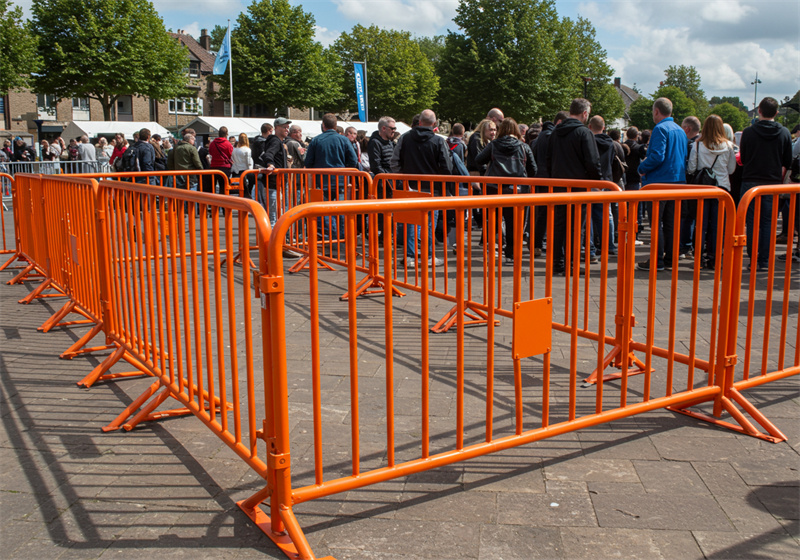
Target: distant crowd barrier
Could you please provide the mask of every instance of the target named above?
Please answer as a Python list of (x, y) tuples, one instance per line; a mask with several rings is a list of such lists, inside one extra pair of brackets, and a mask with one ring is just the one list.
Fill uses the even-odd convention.
[[(91, 322), (93, 326), (63, 357), (107, 348), (113, 352), (80, 383), (114, 378), (107, 368), (123, 358), (154, 382), (103, 429), (132, 429), (142, 421), (193, 413), (264, 480), (263, 488), (237, 505), (291, 558), (315, 558), (293, 509), (297, 504), (443, 466), (664, 407), (775, 443), (787, 438), (744, 394), (745, 389), (800, 373), (798, 293), (790, 257), (780, 267), (773, 248), (765, 271), (745, 270), (748, 211), (757, 225), (763, 214), (773, 242), (778, 206), (763, 202), (787, 194), (795, 217), (800, 186), (761, 186), (746, 193), (737, 211), (729, 194), (717, 188), (658, 185), (626, 193), (610, 182), (451, 176), (370, 175), (352, 170), (281, 170), (275, 174), (276, 223), (270, 225), (266, 172), (245, 172), (234, 185), (239, 196), (224, 196), (135, 182), (150, 175), (167, 185), (169, 174), (128, 174), (129, 181), (17, 174), (12, 181), (18, 238), (12, 259), (26, 264), (11, 282), (42, 279), (25, 301), (52, 295), (68, 301), (41, 329)], [(650, 203), (657, 224), (663, 203), (674, 205), (673, 224), (678, 232), (681, 205), (697, 206), (696, 255), (713, 232), (708, 267), (684, 261), (661, 273), (656, 269), (659, 229), (651, 231), (648, 269), (638, 268), (636, 242), (638, 206)], [(543, 226), (549, 243), (544, 258), (535, 258), (528, 241)], [(332, 392), (325, 382), (328, 368), (345, 369), (342, 383)], [(103, 332), (107, 345), (85, 349), (90, 339)], [(288, 248), (302, 255), (291, 268), (283, 260)], [(247, 178), (261, 195), (262, 205), (248, 197)], [(453, 402), (453, 426), (438, 411)], [(618, 230), (612, 234), (609, 214), (618, 207)], [(756, 262), (759, 239), (753, 230), (751, 258)], [(180, 409), (160, 410), (167, 399), (179, 402)], [(705, 209), (714, 206), (716, 222), (708, 225)], [(261, 308), (260, 334), (254, 315), (253, 301)], [(62, 322), (69, 313), (79, 313), (81, 321)], [(399, 384), (416, 389), (398, 396)], [(678, 255), (678, 235), (672, 237), (673, 254)], [(302, 327), (287, 325), (289, 316), (299, 320)], [(289, 361), (300, 350), (308, 359)], [(795, 250), (791, 234), (785, 252)]]
[(21, 161), (0, 163), (0, 171), (13, 176), (18, 173), (35, 174), (68, 174), (103, 173), (114, 172), (113, 168), (109, 165), (108, 160), (102, 161), (71, 161), (57, 160), (55, 161), (43, 161), (27, 162)]

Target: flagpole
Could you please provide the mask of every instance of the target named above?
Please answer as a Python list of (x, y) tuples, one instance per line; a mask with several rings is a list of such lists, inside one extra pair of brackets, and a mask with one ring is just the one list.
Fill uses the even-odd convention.
[(227, 35), (228, 33), (229, 56), (229, 74), (230, 94), (231, 114), (231, 118), (234, 118), (234, 114), (235, 110), (233, 94), (232, 66), (232, 49), (230, 33), (230, 19), (228, 19), (228, 28)]
[(367, 59), (365, 55), (364, 66), (364, 86), (365, 108), (365, 121), (369, 123), (368, 93), (367, 82)]

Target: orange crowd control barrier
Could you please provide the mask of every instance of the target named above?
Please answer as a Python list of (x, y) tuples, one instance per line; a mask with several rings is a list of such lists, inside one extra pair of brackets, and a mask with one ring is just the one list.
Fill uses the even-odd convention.
[[(14, 198), (12, 194), (14, 181), (12, 176), (6, 173), (0, 173), (0, 190), (2, 193), (2, 211), (0, 214), (0, 228), (2, 228), (2, 248), (0, 248), (0, 254), (6, 254), (15, 253), (15, 249), (9, 248), (5, 226), (7, 208), (6, 201), (10, 201)], [(16, 212), (16, 206), (12, 204), (12, 212)], [(13, 222), (16, 231), (17, 220), (15, 218)], [(15, 235), (15, 248), (18, 235)]]
[(148, 184), (153, 186), (187, 188), (191, 190), (210, 192), (217, 192), (218, 185), (223, 186), (223, 194), (229, 194), (231, 187), (228, 178), (221, 170), (170, 170), (166, 171), (87, 173), (71, 174), (70, 177), (83, 178), (90, 178), (100, 180), (112, 180), (131, 181), (141, 184)]
[[(380, 200), (376, 183), (360, 173), (337, 170), (282, 171), (280, 217), (271, 230), (265, 209), (252, 200), (126, 182), (100, 181), (92, 206), (85, 203), (91, 180), (68, 183), (83, 195), (67, 194), (66, 212), (89, 212), (77, 225), (94, 221), (104, 330), (109, 341), (156, 380), (104, 430), (135, 427), (140, 421), (192, 413), (265, 479), (265, 487), (238, 505), (290, 557), (315, 558), (292, 508), (298, 504), (665, 407), (775, 442), (785, 438), (739, 391), (751, 386), (798, 373), (798, 353), (790, 366), (785, 359), (785, 341), (797, 339), (796, 305), (787, 262), (781, 316), (774, 320), (768, 294), (765, 315), (779, 331), (780, 344), (758, 371), (736, 380), (738, 321), (753, 321), (754, 312), (738, 316), (746, 211), (752, 204), (758, 220), (760, 194), (797, 196), (797, 187), (759, 187), (744, 197), (738, 215), (728, 194), (720, 189), (661, 186), (625, 193), (608, 183), (523, 179), (393, 176), (393, 200)], [(649, 268), (639, 271), (635, 244), (637, 205), (652, 203), (654, 224), (662, 213), (661, 204), (674, 204), (673, 225), (678, 233), (680, 207), (692, 200), (698, 206), (697, 251), (712, 232), (718, 242), (709, 255), (713, 268), (675, 260), (669, 272), (655, 269), (659, 230), (650, 228)], [(88, 247), (71, 245), (76, 230), (57, 225), (48, 207), (50, 183), (17, 176), (21, 206), (48, 218), (45, 226), (67, 240), (46, 246), (20, 222), (25, 258), (59, 260), (71, 275)], [(547, 219), (548, 251), (538, 259), (524, 246), (526, 214), (533, 232), (536, 220)], [(469, 191), (445, 198), (413, 190), (415, 180), (459, 184), (470, 181)], [(304, 253), (307, 261), (300, 269), (284, 269), (283, 253), (287, 245)], [(80, 299), (68, 276), (34, 265), (31, 271), (64, 283), (67, 295)], [(261, 347), (254, 345), (253, 292), (262, 307)], [(613, 203), (619, 206), (619, 230), (612, 237), (608, 216)], [(248, 259), (234, 267), (234, 256), (258, 249), (257, 270)], [(704, 228), (705, 208), (716, 207), (716, 227)], [(747, 298), (752, 307), (765, 289), (757, 279)], [(443, 243), (434, 240), (436, 211), (443, 217)], [(183, 409), (157, 410), (167, 399), (179, 400)], [(770, 435), (761, 434), (734, 405), (734, 401)], [(340, 179), (354, 200), (337, 200)], [(596, 232), (600, 238), (596, 261), (588, 250)], [(771, 327), (765, 327), (761, 347), (768, 353)], [(537, 185), (552, 193), (514, 194)], [(263, 379), (255, 373), (256, 356), (264, 361)], [(602, 222), (595, 233), (592, 209), (599, 210)], [(759, 351), (748, 331), (743, 346)], [(307, 360), (288, 361), (295, 351), (309, 355)], [(555, 242), (563, 239), (563, 271)], [(712, 415), (693, 409), (713, 402)], [(378, 290), (385, 298), (357, 297)], [(338, 187), (325, 199), (324, 184)], [(728, 411), (736, 425), (718, 419)], [(766, 277), (774, 283), (773, 257)], [(415, 241), (415, 252), (398, 240)], [(602, 374), (612, 364), (620, 374)], [(348, 287), (341, 302), (337, 286)], [(470, 225), (479, 213), (480, 229)], [(677, 256), (677, 233), (671, 244)]]
[[(734, 210), (732, 198), (719, 188), (628, 192), (582, 192), (527, 195), (401, 198), (379, 202), (340, 202), (302, 206), (286, 212), (276, 224), (272, 236), (281, 240), (300, 223), (308, 223), (309, 274), (289, 281), (279, 247), (270, 245), (265, 305), (270, 317), (272, 399), (266, 422), (270, 453), (268, 486), (238, 505), (288, 553), (313, 558), (291, 509), (299, 503), (407, 475), (655, 409), (669, 407), (682, 409), (706, 401), (722, 402), (732, 295)], [(598, 264), (591, 263), (579, 243), (566, 242), (573, 274), (569, 277), (553, 276), (554, 250), (550, 249), (543, 264), (523, 256), (522, 219), (526, 206), (545, 206), (551, 219), (557, 207), (573, 205), (575, 218), (568, 226), (575, 240), (583, 238), (579, 209), (593, 203), (607, 208), (614, 201), (635, 217), (636, 204), (672, 201), (678, 206), (691, 200), (702, 206), (715, 201), (722, 217), (717, 226), (720, 240), (712, 259), (719, 265), (713, 271), (686, 264), (661, 275), (655, 268), (636, 272), (634, 226), (620, 227), (620, 237), (629, 236), (616, 273), (619, 289), (611, 291), (608, 237), (604, 235)], [(381, 214), (385, 228), (378, 262), (386, 296), (378, 313), (370, 301), (357, 298), (356, 223), (360, 216)], [(316, 265), (323, 251), (317, 240), (317, 224), (326, 217), (342, 215), (346, 222), (346, 269), (324, 283), (346, 282), (349, 296), (340, 309), (322, 301), (324, 285)], [(427, 223), (432, 212), (446, 209), (457, 213), (455, 257), (447, 255), (446, 276), (429, 259)], [(469, 328), (466, 310), (469, 254), (485, 255), (488, 262), (480, 304), (487, 315), (486, 330)], [(421, 258), (416, 259), (413, 282), (398, 274), (394, 223), (421, 225)], [(622, 360), (618, 384), (598, 376), (594, 385), (581, 388), (580, 372), (603, 367), (607, 347), (620, 343), (623, 355), (639, 353), (646, 368), (635, 377), (627, 360)], [(495, 265), (499, 214), (515, 213), (513, 255), (502, 271)], [(297, 420), (287, 387), (311, 393), (313, 429), (289, 432)], [(431, 318), (437, 309), (446, 309), (453, 301), (457, 308), (454, 332), (431, 337)], [(485, 248), (476, 247), (481, 235), (465, 238), (465, 219), (475, 208), (485, 211)], [(332, 395), (324, 391), (326, 368), (350, 364), (344, 389)], [(395, 405), (398, 379), (418, 386), (418, 398), (403, 397), (403, 408), (414, 410), (415, 421)], [(293, 330), (290, 343), (286, 326), (287, 309), (297, 312), (303, 305), (311, 331)], [(442, 425), (436, 405), (444, 391), (457, 404), (453, 424)], [(289, 348), (310, 348), (311, 362), (287, 367)], [(313, 449), (313, 468), (308, 470), (290, 450)], [(391, 297), (395, 285), (420, 294), (416, 302)], [(349, 438), (340, 438), (342, 398), (346, 399)], [(346, 332), (324, 332), (323, 325), (339, 324), (344, 311), (347, 317)], [(623, 311), (621, 342), (615, 333), (617, 312)], [(632, 324), (633, 309), (647, 309), (639, 324)], [(679, 322), (677, 309), (692, 309), (686, 324)], [(279, 543), (284, 530), (290, 535), (295, 547)], [(714, 286), (709, 293), (699, 291), (700, 278)], [(341, 448), (349, 450), (347, 464), (341, 462)], [(267, 499), (269, 515), (257, 506)], [(306, 483), (295, 488), (295, 477)]]

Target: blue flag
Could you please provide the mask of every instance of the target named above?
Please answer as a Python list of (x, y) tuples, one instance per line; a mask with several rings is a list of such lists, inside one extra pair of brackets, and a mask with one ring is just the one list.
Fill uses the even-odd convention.
[(367, 122), (366, 111), (366, 104), (364, 88), (364, 63), (360, 62), (354, 62), (356, 93), (357, 102), (359, 117), (360, 122)]
[(229, 27), (223, 40), (219, 51), (217, 54), (212, 73), (215, 75), (224, 75), (224, 74), (229, 62), (231, 53), (230, 38), (230, 27)]

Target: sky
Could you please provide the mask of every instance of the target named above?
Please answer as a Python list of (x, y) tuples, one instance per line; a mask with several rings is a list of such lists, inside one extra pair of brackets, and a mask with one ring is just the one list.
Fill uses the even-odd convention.
[[(609, 63), (624, 85), (635, 86), (647, 96), (657, 89), (667, 66), (692, 65), (698, 70), (706, 96), (738, 96), (749, 108), (753, 107), (756, 73), (761, 82), (758, 86), (758, 99), (768, 95), (782, 101), (785, 96), (792, 96), (800, 87), (800, 0), (670, 0), (569, 1), (557, 0), (556, 5), (559, 15), (574, 18), (581, 16), (591, 21), (596, 30), (599, 42), (606, 49)], [(326, 46), (357, 24), (404, 30), (421, 37), (459, 30), (452, 20), (459, 0), (290, 0), (291, 5), (300, 5), (316, 19), (316, 38)], [(198, 38), (202, 29), (234, 22), (253, 0), (152, 0), (169, 30), (181, 29)], [(26, 9), (31, 0), (11, 0)]]

